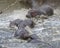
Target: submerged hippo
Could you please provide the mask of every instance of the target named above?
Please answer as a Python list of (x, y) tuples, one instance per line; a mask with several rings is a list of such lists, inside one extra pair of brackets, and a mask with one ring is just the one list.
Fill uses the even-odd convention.
[(34, 27), (35, 23), (31, 20), (30, 19), (24, 20), (17, 19), (15, 20), (10, 22), (9, 26), (12, 27), (17, 26), (15, 27), (22, 28), (26, 28), (24, 27), (28, 26), (32, 28)]
[(27, 19), (29, 20), (24, 20), (24, 21), (27, 27), (28, 25), (31, 29), (32, 28), (35, 26), (35, 22), (31, 21), (33, 20)]
[(22, 28), (20, 29), (19, 29), (15, 32), (14, 37), (18, 38), (19, 39), (27, 40), (30, 36), (28, 31), (26, 29)]
[(18, 23), (19, 25), (22, 21), (23, 23), (23, 20), (17, 19), (16, 20), (10, 21), (9, 27), (12, 27), (17, 26), (18, 28)]
[(43, 15), (52, 16), (54, 13), (53, 9), (51, 9), (53, 8), (48, 5), (42, 5), (40, 8), (34, 9), (29, 10), (27, 15), (26, 16), (27, 18), (36, 17), (38, 15)]

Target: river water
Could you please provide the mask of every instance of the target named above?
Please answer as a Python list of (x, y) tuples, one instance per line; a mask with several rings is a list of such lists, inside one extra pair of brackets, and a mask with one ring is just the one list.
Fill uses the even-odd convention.
[[(17, 39), (14, 36), (15, 29), (13, 29), (11, 30), (11, 28), (9, 26), (10, 21), (17, 19), (18, 17), (19, 19), (23, 19), (24, 20), (24, 19), (27, 19), (25, 16), (26, 15), (29, 9), (26, 9), (26, 8), (21, 8), (26, 6), (20, 6), (20, 4), (18, 3), (16, 5), (8, 9), (9, 9), (4, 12), (4, 13), (0, 14), (0, 46), (1, 48), (60, 48), (60, 7), (57, 7), (56, 9), (54, 9), (54, 15), (53, 16), (48, 17), (48, 19), (39, 19), (37, 20), (35, 19), (36, 24), (35, 27), (33, 29), (31, 29), (32, 33), (38, 35), (41, 41), (43, 41), (46, 42), (46, 44), (45, 43), (42, 43), (42, 42), (40, 43), (40, 45), (37, 45), (37, 44), (27, 43), (27, 41), (21, 40), (20, 39)], [(47, 44), (48, 42), (50, 45)], [(5, 5), (5, 8), (7, 5)], [(53, 47), (50, 47), (53, 46)], [(44, 20), (42, 21), (42, 20)], [(2, 9), (1, 10), (2, 10)], [(43, 45), (44, 44), (44, 45)], [(51, 45), (51, 46), (50, 45)]]

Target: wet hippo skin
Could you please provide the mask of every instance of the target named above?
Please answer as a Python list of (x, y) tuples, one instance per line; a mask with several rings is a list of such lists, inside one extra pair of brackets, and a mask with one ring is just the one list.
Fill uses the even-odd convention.
[(22, 21), (23, 23), (23, 20), (17, 19), (16, 20), (10, 21), (9, 27), (12, 27), (17, 26), (18, 28), (18, 23), (19, 25)]
[(28, 25), (30, 28), (34, 28), (35, 24), (36, 23), (31, 20), (29, 18), (28, 20), (24, 20), (24, 21), (27, 27)]
[(11, 27), (15, 26), (19, 28), (25, 28), (27, 26), (31, 27), (32, 28), (33, 28), (35, 24), (32, 20), (28, 19), (24, 20), (17, 19), (12, 21), (11, 21), (9, 25)]
[(36, 17), (38, 15), (43, 15), (52, 16), (54, 13), (54, 11), (51, 6), (47, 5), (42, 5), (40, 8), (34, 9), (29, 10), (26, 16), (28, 18)]
[(29, 37), (29, 32), (23, 28), (21, 29), (19, 29), (15, 32), (14, 37), (18, 38), (16, 39), (20, 39), (27, 40)]

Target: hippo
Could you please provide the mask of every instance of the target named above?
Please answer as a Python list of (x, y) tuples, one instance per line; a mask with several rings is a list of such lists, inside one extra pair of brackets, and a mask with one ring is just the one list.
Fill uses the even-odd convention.
[(30, 34), (26, 29), (22, 28), (17, 30), (16, 31), (14, 35), (14, 37), (16, 37), (17, 39), (21, 39), (26, 40), (30, 37), (29, 33)]
[(39, 16), (42, 15), (52, 16), (54, 13), (53, 8), (51, 6), (47, 5), (42, 5), (42, 6), (36, 9), (33, 9), (29, 10), (26, 16), (28, 18), (32, 18), (37, 16), (38, 14)]
[(24, 20), (24, 21), (27, 27), (28, 25), (30, 28), (34, 28), (35, 24), (35, 22), (30, 19), (26, 20)]
[(9, 27), (14, 27), (14, 26), (18, 27), (18, 23), (19, 25), (22, 21), (23, 23), (23, 20), (17, 19), (16, 20), (10, 21)]
[(31, 27), (32, 28), (33, 28), (35, 24), (32, 20), (28, 19), (24, 20), (17, 19), (15, 20), (10, 22), (9, 26), (12, 27), (17, 26), (15, 27), (21, 28), (25, 28), (27, 26)]

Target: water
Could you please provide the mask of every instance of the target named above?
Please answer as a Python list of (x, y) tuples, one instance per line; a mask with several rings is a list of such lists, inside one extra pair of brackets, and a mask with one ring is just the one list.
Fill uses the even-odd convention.
[[(14, 36), (15, 29), (10, 30), (9, 25), (10, 21), (14, 20), (18, 18), (23, 20), (28, 18), (25, 17), (25, 16), (27, 13), (29, 9), (22, 8), (21, 9), (20, 4), (17, 3), (16, 6), (11, 7), (11, 8), (2, 14), (0, 14), (0, 44), (1, 48), (46, 48), (44, 47), (49, 48), (59, 48), (60, 46), (60, 7), (54, 10), (54, 15), (49, 17), (47, 18), (49, 19), (43, 19), (43, 21), (42, 23), (42, 19), (36, 20), (35, 18), (36, 22), (35, 20), (36, 24), (35, 26), (32, 30), (32, 33), (38, 35), (42, 42), (43, 41), (47, 43), (47, 44), (41, 42), (40, 45), (30, 43), (26, 43), (28, 42), (20, 39), (16, 39)], [(51, 45), (54, 47), (49, 46)], [(48, 45), (49, 42), (50, 45)]]

